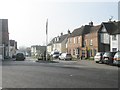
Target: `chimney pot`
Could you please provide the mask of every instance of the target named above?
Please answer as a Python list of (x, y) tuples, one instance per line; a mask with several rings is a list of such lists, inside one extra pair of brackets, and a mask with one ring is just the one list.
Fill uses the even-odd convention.
[(64, 33), (61, 33), (61, 37), (63, 34)]

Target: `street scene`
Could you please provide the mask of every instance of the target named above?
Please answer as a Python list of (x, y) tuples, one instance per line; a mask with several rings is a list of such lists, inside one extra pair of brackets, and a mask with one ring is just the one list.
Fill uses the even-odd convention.
[(5, 90), (33, 89), (50, 88), (84, 88), (89, 90), (90, 88), (99, 89), (108, 89), (119, 90), (120, 86), (120, 25), (120, 2), (116, 0), (115, 2), (102, 2), (98, 0), (98, 2), (84, 2), (73, 0), (75, 1), (63, 1), (55, 0), (51, 1), (43, 0), (45, 1), (37, 0), (4, 0), (0, 6), (0, 10), (3, 14), (0, 14), (0, 89)]
[(2, 76), (3, 74), (2, 81), (2, 87), (5, 88), (45, 88), (85, 88), (117, 88), (118, 86), (118, 68), (114, 66), (110, 66), (103, 64), (97, 64), (93, 61), (82, 60), (72, 61), (56, 60), (52, 60), (55, 62), (45, 62), (41, 61), (39, 62), (35, 62), (35, 59), (29, 58), (28, 58), (24, 61), (4, 61), (2, 65), (3, 65), (2, 70)]

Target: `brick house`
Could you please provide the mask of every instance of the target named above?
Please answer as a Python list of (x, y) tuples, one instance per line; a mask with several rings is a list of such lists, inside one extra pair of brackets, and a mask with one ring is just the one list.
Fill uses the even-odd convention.
[(85, 45), (84, 41), (85, 37), (84, 39), (85, 34), (89, 33), (90, 31), (90, 29), (91, 25), (84, 25), (86, 26), (81, 26), (81, 27), (74, 30), (71, 34), (68, 39), (67, 46), (67, 52), (71, 54), (73, 57), (78, 58), (76, 57), (83, 55), (81, 54), (85, 54), (85, 49), (82, 47), (85, 47), (84, 43)]
[(83, 52), (85, 53), (85, 57), (88, 57), (86, 58), (91, 57), (95, 56), (96, 52), (100, 51), (98, 49), (99, 46), (98, 41), (99, 43), (98, 31), (100, 30), (101, 26), (102, 25), (96, 25), (98, 26), (93, 26), (90, 28), (90, 32), (89, 33), (84, 35), (84, 37), (85, 47), (81, 48), (86, 51)]
[(104, 28), (105, 28), (103, 23), (100, 25), (93, 26), (93, 22), (90, 22), (89, 25), (86, 25), (79, 28), (75, 29), (69, 37), (68, 40), (67, 45), (68, 53), (71, 53), (73, 57), (75, 57), (76, 59), (77, 55), (81, 57), (81, 56), (86, 58), (93, 57), (95, 56), (96, 52), (101, 52), (110, 51), (110, 47), (109, 38), (106, 38), (104, 37), (103, 39), (103, 36), (107, 35), (105, 36), (107, 37), (108, 36), (108, 32), (106, 30), (103, 34)]

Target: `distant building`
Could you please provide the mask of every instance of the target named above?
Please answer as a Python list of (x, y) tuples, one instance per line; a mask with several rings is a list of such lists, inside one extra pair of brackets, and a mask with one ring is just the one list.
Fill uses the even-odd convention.
[(9, 38), (8, 25), (8, 19), (0, 19), (0, 58), (2, 56), (3, 59), (9, 57)]
[(14, 40), (9, 40), (9, 55), (11, 58), (16, 54), (17, 48), (17, 42)]
[(34, 45), (32, 46), (31, 47), (31, 55), (32, 57), (36, 57), (41, 54), (45, 54), (46, 52), (46, 46)]

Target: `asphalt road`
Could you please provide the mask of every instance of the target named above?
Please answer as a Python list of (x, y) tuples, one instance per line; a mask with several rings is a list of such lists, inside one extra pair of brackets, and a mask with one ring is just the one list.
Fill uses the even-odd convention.
[[(118, 88), (118, 68), (114, 66), (103, 65), (92, 63), (86, 63), (83, 61), (81, 61), (81, 64), (76, 63), (76, 61), (70, 62), (72, 61), (65, 61), (57, 62), (57, 60), (56, 59), (56, 63), (50, 63), (34, 62), (33, 60), (29, 60), (29, 59), (25, 61), (4, 61), (2, 64), (2, 88)], [(100, 68), (101, 67), (103, 68)]]

